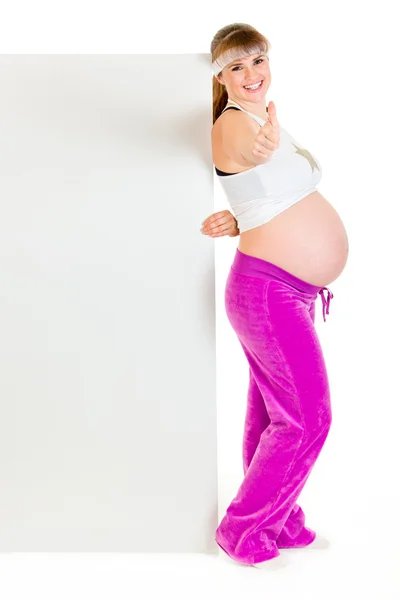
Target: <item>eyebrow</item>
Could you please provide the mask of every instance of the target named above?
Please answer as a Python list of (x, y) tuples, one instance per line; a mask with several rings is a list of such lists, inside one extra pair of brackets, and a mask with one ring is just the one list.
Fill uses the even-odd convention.
[[(234, 68), (232, 67), (243, 64), (243, 61), (239, 61), (241, 62), (237, 62), (230, 66), (230, 68)], [(263, 54), (261, 54), (259, 55), (252, 60), (258, 60), (261, 56), (262, 58)]]

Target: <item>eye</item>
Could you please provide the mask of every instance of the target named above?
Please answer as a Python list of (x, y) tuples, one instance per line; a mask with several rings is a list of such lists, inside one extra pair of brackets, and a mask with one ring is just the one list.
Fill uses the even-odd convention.
[[(262, 58), (258, 59), (255, 62), (255, 64), (262, 62), (264, 62), (264, 59)], [(242, 68), (238, 66), (236, 67), (235, 67), (231, 70), (233, 71), (237, 71), (235, 70)]]

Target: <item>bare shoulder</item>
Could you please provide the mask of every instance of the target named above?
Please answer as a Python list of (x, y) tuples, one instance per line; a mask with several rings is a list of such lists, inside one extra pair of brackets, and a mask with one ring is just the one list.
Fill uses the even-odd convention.
[(228, 172), (237, 172), (247, 167), (255, 166), (245, 156), (250, 154), (255, 135), (259, 130), (259, 124), (241, 110), (226, 110), (215, 122), (211, 131), (212, 144), (213, 162), (220, 170)]
[(212, 131), (224, 133), (225, 131), (234, 130), (244, 131), (246, 134), (250, 131), (256, 133), (259, 129), (259, 124), (242, 110), (227, 110), (218, 117), (213, 126)]
[(226, 141), (230, 145), (233, 143), (238, 143), (242, 139), (252, 139), (254, 135), (256, 135), (260, 127), (257, 122), (244, 112), (240, 110), (227, 110), (219, 116), (213, 125), (211, 132), (212, 142), (215, 143)]

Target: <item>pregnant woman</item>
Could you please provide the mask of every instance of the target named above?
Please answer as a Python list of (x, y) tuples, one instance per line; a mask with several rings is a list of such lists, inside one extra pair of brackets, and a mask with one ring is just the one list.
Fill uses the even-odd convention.
[(316, 299), (321, 298), (324, 322), (333, 295), (327, 285), (336, 279), (344, 269), (348, 254), (348, 240), (342, 221), (335, 210), (316, 188), (321, 178), (321, 166), (316, 157), (279, 124), (275, 105), (271, 100), (266, 107), (266, 96), (271, 80), (269, 61), (269, 41), (252, 26), (237, 23), (218, 30), (211, 44), (213, 71), (213, 106), (212, 153), (216, 171), (234, 215), (224, 211), (208, 218), (202, 232), (217, 235), (240, 235), (238, 247), (226, 282), (225, 305), (228, 319), (238, 338), (249, 365), (249, 383), (243, 441), (244, 478), (216, 531), (215, 541), (232, 559), (245, 564), (257, 566), (279, 556), (279, 548), (303, 547), (313, 543), (317, 533), (305, 525), (305, 515), (297, 501), (326, 439), (331, 423), (331, 409), (329, 383), (323, 355), (314, 324)]

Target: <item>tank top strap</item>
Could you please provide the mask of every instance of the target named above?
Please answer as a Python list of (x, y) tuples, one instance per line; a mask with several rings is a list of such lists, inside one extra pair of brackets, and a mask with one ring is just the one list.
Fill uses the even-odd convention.
[(266, 120), (264, 120), (256, 115), (247, 111), (240, 106), (240, 105), (235, 102), (231, 100), (228, 100), (226, 107), (222, 110), (221, 114), (228, 108), (231, 106), (235, 106), (239, 109), (246, 113), (252, 118), (261, 126), (265, 124)]

